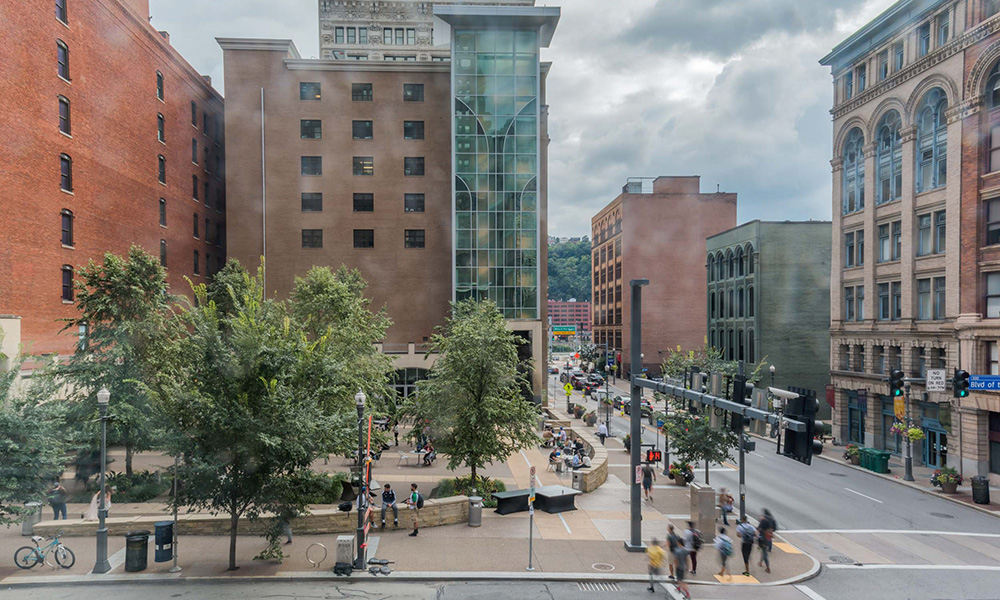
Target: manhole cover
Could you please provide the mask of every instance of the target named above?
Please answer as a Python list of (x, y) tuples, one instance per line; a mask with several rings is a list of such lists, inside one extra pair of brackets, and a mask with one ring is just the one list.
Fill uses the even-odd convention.
[(952, 515), (944, 513), (932, 512), (931, 511), (930, 515), (935, 517), (948, 519), (952, 519), (955, 517)]
[(854, 560), (846, 556), (838, 555), (834, 555), (829, 557), (830, 562), (842, 564), (855, 564)]
[(830, 473), (831, 476), (840, 477), (846, 477), (846, 475), (841, 473)]
[(615, 567), (613, 565), (605, 563), (596, 563), (591, 566), (595, 570), (606, 572), (614, 571)]

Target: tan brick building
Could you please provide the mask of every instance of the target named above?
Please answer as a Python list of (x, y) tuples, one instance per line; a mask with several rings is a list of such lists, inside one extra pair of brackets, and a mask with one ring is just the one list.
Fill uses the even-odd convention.
[(620, 354), (622, 374), (630, 370), (630, 330), (631, 294), (629, 280), (648, 279), (650, 283), (643, 289), (642, 340), (643, 367), (657, 374), (669, 348), (697, 349), (706, 346), (707, 290), (705, 239), (736, 226), (737, 195), (733, 193), (701, 193), (699, 176), (672, 177), (663, 176), (653, 179), (632, 178), (623, 188), (622, 193), (592, 218), (592, 276), (593, 338), (596, 345), (606, 344)]
[[(1000, 224), (1000, 182), (993, 173), (1000, 160), (990, 158), (1000, 136), (994, 106), (1000, 106), (994, 90), (1000, 56), (1000, 3), (992, 0), (903, 0), (834, 48), (821, 62), (831, 67), (835, 84), (833, 170), (833, 249), (831, 291), (831, 375), (835, 393), (834, 430), (836, 438), (900, 453), (903, 443), (888, 431), (895, 418), (884, 379), (889, 368), (900, 368), (910, 377), (924, 377), (928, 368), (945, 368), (949, 379), (957, 367), (975, 374), (998, 374), (996, 345), (1000, 335), (1000, 305), (992, 296), (1000, 287), (1000, 237), (992, 233)], [(976, 391), (959, 405), (950, 392), (927, 392), (922, 383), (914, 382), (910, 399), (910, 415), (927, 435), (914, 449), (915, 464), (962, 466), (966, 475), (1000, 473), (1000, 394)]]
[(170, 44), (168, 35), (151, 27), (147, 0), (64, 0), (50, 1), (26, 0), (4, 4), (0, 21), (0, 44), (5, 50), (0, 66), (0, 187), (4, 192), (0, 214), (0, 313), (20, 316), (20, 337), (32, 353), (72, 353), (76, 343), (74, 332), (58, 336), (63, 320), (76, 314), (73, 298), (74, 269), (107, 252), (125, 253), (134, 242), (164, 261), (173, 293), (189, 293), (188, 276), (197, 283), (218, 268), (225, 256), (225, 213), (223, 101), (207, 79), (197, 73)]

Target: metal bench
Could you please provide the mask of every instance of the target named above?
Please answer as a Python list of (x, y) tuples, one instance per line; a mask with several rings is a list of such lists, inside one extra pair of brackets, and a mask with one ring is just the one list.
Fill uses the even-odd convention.
[(582, 494), (581, 490), (576, 490), (562, 486), (547, 486), (536, 488), (536, 498), (535, 505), (538, 509), (551, 514), (567, 511), (576, 510), (575, 503), (575, 496)]
[(528, 510), (528, 506), (529, 490), (527, 489), (509, 491), (492, 493), (492, 498), (497, 501), (497, 507), (495, 512), (502, 515), (526, 511)]

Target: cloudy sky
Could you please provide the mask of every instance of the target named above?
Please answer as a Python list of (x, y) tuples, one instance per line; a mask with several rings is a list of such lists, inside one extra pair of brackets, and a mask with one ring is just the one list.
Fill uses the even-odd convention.
[[(830, 110), (832, 92), (829, 71), (817, 63), (834, 45), (894, 3), (890, 0), (561, 0), (538, 0), (538, 4), (561, 5), (563, 15), (552, 46), (542, 57), (554, 63), (548, 82), (550, 113), (550, 235), (570, 236), (589, 234), (591, 216), (617, 195), (629, 176), (701, 175), (703, 192), (720, 189), (739, 193), (739, 220), (831, 219)], [(150, 0), (153, 26), (171, 32), (171, 42), (199, 72), (209, 74), (224, 93), (222, 53), (214, 37), (293, 38), (303, 57), (318, 56), (317, 0)]]

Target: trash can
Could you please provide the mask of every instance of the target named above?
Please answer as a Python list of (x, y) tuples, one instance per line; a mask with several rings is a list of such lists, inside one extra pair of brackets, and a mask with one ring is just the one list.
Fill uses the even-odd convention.
[(150, 532), (147, 530), (139, 530), (135, 531), (128, 531), (126, 535), (125, 572), (137, 572), (145, 570), (147, 566), (148, 556), (148, 540)]
[(874, 450), (871, 453), (872, 470), (877, 473), (888, 473), (889, 471), (888, 465), (889, 453), (884, 451)]
[(981, 476), (975, 476), (971, 478), (973, 501), (978, 504), (989, 504), (990, 502), (989, 481), (987, 477)]
[(871, 458), (869, 449), (865, 447), (859, 448), (860, 456), (860, 465), (862, 468), (870, 470), (871, 468)]
[(572, 489), (582, 491), (583, 472), (573, 470), (572, 475)]
[(27, 512), (22, 523), (22, 536), (29, 536), (33, 534), (33, 526), (41, 521), (42, 505), (40, 502), (25, 502), (24, 507)]
[(483, 498), (479, 496), (469, 496), (469, 518), (468, 525), (471, 527), (480, 527), (482, 523), (482, 518)]
[(173, 521), (161, 521), (154, 523), (155, 531), (154, 562), (167, 562), (173, 559)]

